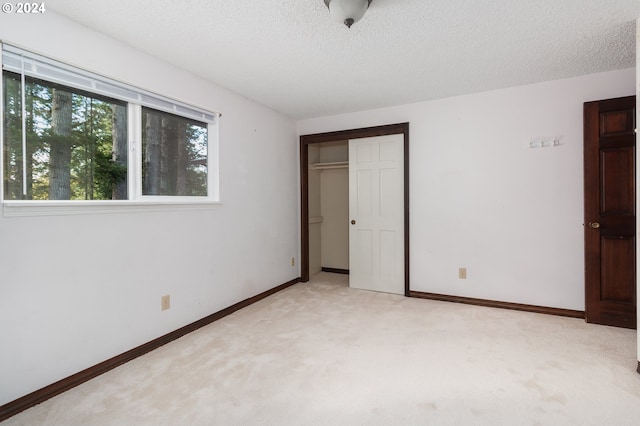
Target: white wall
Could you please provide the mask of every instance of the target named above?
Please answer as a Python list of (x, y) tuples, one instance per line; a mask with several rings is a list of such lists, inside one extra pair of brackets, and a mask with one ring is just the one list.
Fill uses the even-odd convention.
[[(321, 228), (322, 254), (322, 266), (328, 268), (349, 269), (349, 196), (348, 168), (344, 169), (327, 169), (322, 171), (320, 176), (321, 188), (321, 209), (323, 220)], [(348, 141), (341, 141), (320, 144), (320, 162), (324, 163), (339, 162), (345, 162), (349, 160), (348, 147)]]
[[(634, 94), (635, 71), (630, 69), (407, 105), (300, 121), (297, 129), (301, 135), (410, 121), (410, 286), (412, 290), (578, 310), (584, 310), (583, 196), (583, 102)], [(560, 147), (529, 149), (530, 139), (536, 136), (560, 137)], [(458, 280), (458, 267), (468, 268), (468, 280)]]
[[(321, 231), (322, 227), (321, 194), (321, 171), (308, 166), (308, 205), (309, 227), (309, 277), (321, 271), (322, 263), (322, 235)], [(308, 163), (309, 165), (320, 162), (320, 146), (311, 144), (308, 148)]]
[(348, 148), (347, 141), (319, 143), (308, 146), (308, 163), (309, 225), (309, 273), (310, 277), (321, 271), (322, 267), (349, 269), (348, 202), (348, 169), (316, 169), (312, 165), (316, 163), (348, 162)]
[(321, 171), (321, 208), (323, 220), (321, 230), (322, 252), (322, 266), (328, 268), (349, 269), (349, 172), (347, 168), (340, 169), (329, 169)]
[(348, 141), (338, 141), (336, 142), (326, 142), (320, 144), (320, 162), (324, 163), (341, 162), (345, 162), (349, 161)]
[[(291, 258), (299, 253), (298, 215), (297, 139), (294, 121), (206, 81), (49, 12), (42, 15), (23, 16), (0, 14), (0, 39), (49, 56), (167, 96), (223, 113), (220, 129), (221, 206), (212, 210), (195, 211), (38, 217), (0, 217), (0, 405), (24, 395), (298, 276), (299, 270), (290, 266)], [(171, 294), (171, 310), (160, 312), (160, 296)]]

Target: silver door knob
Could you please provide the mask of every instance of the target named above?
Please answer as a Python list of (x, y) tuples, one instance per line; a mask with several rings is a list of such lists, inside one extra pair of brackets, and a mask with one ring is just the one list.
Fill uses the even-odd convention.
[(600, 223), (596, 221), (592, 221), (594, 222), (590, 222), (589, 225), (591, 228), (596, 229), (600, 228)]

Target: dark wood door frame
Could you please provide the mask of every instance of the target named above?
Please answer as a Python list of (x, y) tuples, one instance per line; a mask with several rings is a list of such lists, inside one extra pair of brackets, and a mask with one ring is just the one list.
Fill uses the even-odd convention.
[(309, 145), (314, 144), (380, 136), (399, 134), (404, 134), (404, 259), (405, 295), (409, 296), (410, 291), (409, 284), (409, 122), (388, 125), (323, 133), (304, 135), (300, 135), (300, 174), (301, 198), (301, 282), (309, 282), (309, 207), (308, 178), (309, 174), (308, 165), (308, 153)]

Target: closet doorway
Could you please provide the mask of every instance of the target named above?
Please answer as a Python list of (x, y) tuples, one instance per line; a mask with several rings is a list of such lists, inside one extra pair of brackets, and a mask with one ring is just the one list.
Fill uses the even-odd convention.
[[(349, 268), (349, 250), (353, 254), (353, 243), (349, 249), (349, 232), (355, 221), (349, 215), (349, 199), (353, 200), (353, 181), (351, 192), (349, 188), (349, 146), (366, 138), (375, 138), (379, 136), (400, 135), (400, 161), (401, 165), (399, 177), (401, 181), (395, 203), (399, 205), (402, 224), (399, 233), (398, 251), (401, 257), (400, 294), (404, 283), (404, 294), (409, 295), (409, 170), (408, 164), (409, 152), (409, 122), (390, 125), (300, 136), (301, 204), (301, 282), (309, 282), (310, 275), (316, 273), (324, 266), (328, 271), (347, 272)], [(322, 215), (320, 203), (325, 203)], [(328, 263), (322, 265), (321, 259)]]

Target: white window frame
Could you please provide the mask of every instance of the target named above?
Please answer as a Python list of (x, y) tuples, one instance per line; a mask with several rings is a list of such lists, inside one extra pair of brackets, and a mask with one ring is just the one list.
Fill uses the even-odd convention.
[[(220, 205), (219, 188), (219, 118), (221, 114), (214, 112), (153, 93), (101, 76), (7, 44), (0, 44), (0, 53), (2, 53), (2, 72), (6, 69), (56, 83), (127, 102), (128, 120), (128, 165), (127, 170), (128, 200), (4, 200), (4, 120), (3, 77), (0, 81), (0, 172), (0, 196), (4, 216), (34, 216), (112, 213), (138, 211), (163, 211), (207, 209)], [(203, 122), (207, 124), (207, 196), (159, 196), (142, 194), (142, 106)]]

